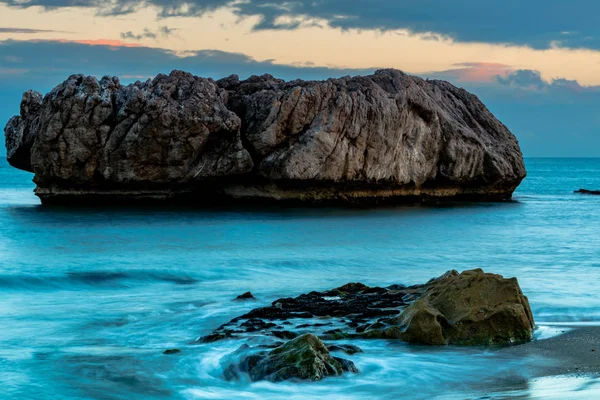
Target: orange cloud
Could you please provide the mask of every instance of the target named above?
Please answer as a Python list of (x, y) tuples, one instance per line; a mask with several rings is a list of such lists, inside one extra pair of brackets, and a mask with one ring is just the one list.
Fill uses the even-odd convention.
[(124, 42), (120, 40), (102, 39), (91, 39), (89, 40), (74, 40), (73, 42), (81, 44), (85, 44), (95, 46), (101, 46), (122, 47), (141, 47), (140, 44)]
[(463, 68), (452, 70), (455, 74), (456, 78), (467, 81), (476, 82), (491, 82), (499, 75), (504, 76), (515, 70), (513, 67), (509, 65), (498, 63), (476, 62), (471, 62), (467, 63), (454, 64)]
[(514, 67), (506, 64), (485, 62), (465, 62), (452, 64), (458, 68), (437, 72), (433, 74), (439, 76), (452, 78), (459, 81), (474, 82), (494, 82), (497, 76), (506, 76), (510, 73), (515, 71)]
[(106, 39), (83, 39), (79, 40), (57, 39), (51, 39), (47, 40), (43, 39), (35, 39), (29, 41), (34, 42), (51, 42), (68, 43), (72, 43), (83, 44), (93, 46), (106, 46), (114, 48), (125, 47), (143, 47), (139, 44), (135, 43), (130, 43), (124, 42), (120, 40)]

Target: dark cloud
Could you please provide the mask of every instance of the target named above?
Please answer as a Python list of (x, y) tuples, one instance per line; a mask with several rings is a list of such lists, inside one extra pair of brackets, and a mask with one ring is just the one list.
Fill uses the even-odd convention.
[(509, 74), (505, 77), (499, 76), (496, 77), (496, 81), (502, 85), (515, 87), (523, 89), (530, 89), (539, 90), (547, 88), (552, 85), (547, 82), (543, 80), (539, 71), (529, 70), (518, 70)]
[(186, 57), (179, 57), (169, 50), (145, 47), (121, 47), (114, 45), (99, 45), (91, 46), (84, 43), (49, 41), (24, 41), (8, 40), (0, 42), (0, 59), (7, 57), (19, 61), (15, 67), (26, 69), (27, 73), (20, 77), (21, 85), (32, 83), (46, 82), (54, 84), (73, 73), (82, 73), (100, 76), (107, 75), (126, 75), (151, 76), (174, 69), (183, 69), (199, 75), (219, 78), (235, 73), (245, 77), (254, 74), (272, 73), (286, 79), (295, 79), (301, 77), (307, 79), (315, 79), (361, 73), (372, 70), (336, 69), (322, 67), (294, 66), (278, 65), (269, 60), (259, 61), (240, 53), (232, 53), (215, 50), (205, 50), (187, 53)]
[(100, 15), (117, 15), (128, 14), (148, 5), (152, 5), (159, 8), (159, 12), (161, 17), (176, 16), (186, 16), (201, 15), (206, 12), (215, 10), (230, 3), (234, 3), (234, 0), (0, 0), (0, 2), (16, 8), (20, 8), (41, 7), (48, 10), (70, 7), (75, 7), (96, 9)]
[(544, 92), (564, 95), (571, 92), (580, 93), (600, 93), (600, 86), (582, 86), (577, 81), (560, 78), (547, 81), (542, 78), (539, 71), (529, 70), (518, 70), (503, 76), (497, 76), (495, 81), (500, 84), (515, 89), (531, 91), (544, 91)]
[(144, 0), (0, 0), (0, 2), (16, 8), (21, 8), (40, 7), (49, 10), (71, 7), (90, 8), (98, 10), (99, 14), (110, 15), (128, 14), (136, 10), (139, 6), (143, 4)]
[[(429, 40), (438, 40), (442, 37), (452, 37), (459, 41), (474, 42), (510, 43), (540, 48), (549, 48), (554, 44), (566, 47), (600, 49), (600, 25), (597, 17), (600, 12), (600, 2), (593, 0), (488, 0), (394, 0), (297, 0), (286, 2), (275, 2), (271, 0), (249, 0), (243, 1), (223, 0), (65, 0), (0, 0), (1, 3), (20, 8), (38, 6), (50, 9), (61, 7), (80, 7), (95, 8), (101, 14), (119, 14), (128, 13), (148, 5), (157, 6), (160, 17), (200, 15), (224, 7), (232, 7), (240, 17), (259, 16), (261, 20), (254, 29), (297, 29), (307, 17), (325, 19), (332, 27), (367, 29), (407, 29), (415, 33), (424, 34)], [(296, 17), (292, 22), (278, 23), (278, 18), (284, 16)]]
[(170, 28), (166, 26), (161, 26), (160, 28), (159, 26), (158, 33), (164, 38), (166, 38), (170, 36), (175, 35), (175, 32), (178, 30), (175, 28)]
[(143, 32), (136, 34), (131, 31), (121, 33), (120, 36), (123, 40), (135, 40), (139, 41), (145, 38), (156, 39), (159, 37), (163, 38), (167, 38), (174, 35), (177, 29), (165, 26), (161, 26), (155, 31), (153, 31), (148, 28), (144, 28)]
[(122, 32), (120, 35), (121, 38), (125, 40), (141, 40), (145, 38), (149, 38), (156, 39), (157, 35), (153, 32), (152, 32), (147, 28), (145, 28), (143, 32), (139, 34), (135, 34), (131, 31), (126, 32)]
[(68, 33), (64, 31), (51, 30), (35, 29), (24, 28), (10, 27), (0, 27), (0, 33), (4, 33), (25, 34), (50, 33)]
[(600, 102), (600, 86), (584, 86), (575, 81), (561, 78), (548, 81), (544, 80), (538, 71), (526, 70), (516, 70), (497, 77), (490, 82), (459, 82), (467, 89), (477, 94), (496, 116), (506, 124), (518, 137), (522, 150), (526, 156), (561, 157), (600, 157), (600, 117), (598, 117), (597, 109)]

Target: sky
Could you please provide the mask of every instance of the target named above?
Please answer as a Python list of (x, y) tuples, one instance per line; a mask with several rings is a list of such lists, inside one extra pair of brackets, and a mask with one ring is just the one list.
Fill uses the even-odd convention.
[(487, 106), (517, 136), (525, 157), (600, 157), (600, 26), (598, 19), (600, 4), (597, 0), (296, 0), (278, 2), (273, 0), (0, 0), (0, 126), (18, 111), (22, 92), (32, 89), (46, 93), (73, 73), (119, 76), (123, 83), (146, 79), (176, 69), (186, 70), (200, 76), (219, 78), (235, 73), (244, 78), (254, 74), (268, 73), (284, 79), (317, 79), (370, 73), (380, 68), (395, 68), (423, 77), (445, 79), (478, 95)]

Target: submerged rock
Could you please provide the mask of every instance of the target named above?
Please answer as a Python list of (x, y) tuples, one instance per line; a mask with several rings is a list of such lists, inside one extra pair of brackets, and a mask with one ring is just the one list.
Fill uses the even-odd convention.
[(168, 355), (173, 355), (181, 353), (181, 350), (179, 349), (168, 349), (164, 351), (163, 354)]
[(530, 340), (535, 326), (528, 300), (523, 294), (515, 278), (506, 279), (499, 275), (486, 273), (479, 269), (461, 272), (451, 271), (423, 285), (412, 286), (394, 285), (387, 288), (371, 287), (358, 283), (352, 283), (324, 292), (312, 292), (295, 297), (276, 300), (272, 305), (255, 309), (219, 327), (212, 334), (199, 339), (203, 343), (230, 338), (240, 338), (261, 335), (285, 339), (310, 332), (325, 340), (336, 340), (357, 338), (396, 339), (414, 343), (437, 345), (451, 344), (472, 345), (511, 344)]
[(331, 356), (327, 348), (321, 340), (312, 334), (305, 334), (288, 342), (272, 351), (251, 355), (243, 359), (238, 370), (248, 373), (252, 381), (267, 380), (276, 382), (291, 379), (317, 381), (329, 376), (338, 376), (346, 372), (358, 372), (353, 362), (343, 359)]
[(237, 296), (234, 300), (238, 301), (255, 300), (257, 300), (251, 292), (246, 292), (242, 294)]
[(327, 348), (330, 352), (333, 351), (340, 351), (350, 355), (363, 352), (362, 349), (355, 345), (347, 344), (333, 344), (335, 345), (331, 345), (327, 346)]
[(124, 87), (116, 77), (97, 78), (74, 74), (46, 95), (31, 91), (24, 94), (19, 115), (9, 121), (5, 129), (8, 160), (13, 166), (35, 173), (36, 193), (44, 203), (99, 203), (123, 201), (185, 201), (194, 203), (253, 200), (263, 202), (269, 200), (348, 203), (353, 202), (394, 201), (438, 198), (507, 200), (526, 174), (522, 156), (516, 138), (475, 96), (444, 81), (425, 80), (394, 70), (379, 70), (374, 75), (315, 81), (282, 81), (269, 75), (255, 76), (241, 82), (235, 75), (217, 82), (180, 71)]
[(596, 195), (600, 195), (600, 190), (594, 190), (580, 189), (576, 191), (573, 192), (576, 193), (587, 194)]

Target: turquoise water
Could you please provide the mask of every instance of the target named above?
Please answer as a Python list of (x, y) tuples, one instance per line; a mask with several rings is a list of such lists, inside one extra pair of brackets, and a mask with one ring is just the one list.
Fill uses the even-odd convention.
[[(258, 209), (247, 210), (137, 209), (42, 209), (32, 191), (31, 174), (11, 169), (3, 158), (0, 162), (0, 391), (2, 398), (26, 399), (241, 398), (304, 398), (330, 396), (334, 398), (478, 398), (485, 395), (533, 398), (554, 394), (558, 398), (597, 395), (596, 380), (530, 380), (527, 366), (536, 360), (507, 358), (487, 349), (428, 348), (383, 341), (358, 343), (366, 352), (351, 358), (362, 372), (311, 384), (226, 382), (221, 378), (221, 361), (242, 343), (231, 341), (192, 347), (186, 343), (253, 307), (312, 290), (329, 289), (354, 280), (376, 285), (421, 283), (450, 269), (481, 268), (508, 276), (517, 276), (540, 326), (539, 335), (544, 335), (562, 323), (600, 324), (600, 234), (600, 197), (573, 194), (579, 188), (600, 189), (600, 159), (527, 159), (528, 176), (515, 194), (514, 203), (474, 204), (437, 207), (404, 206), (379, 209)], [(232, 303), (230, 299), (250, 289), (260, 300), (255, 304)], [(166, 348), (181, 348), (180, 356), (161, 355)]]

